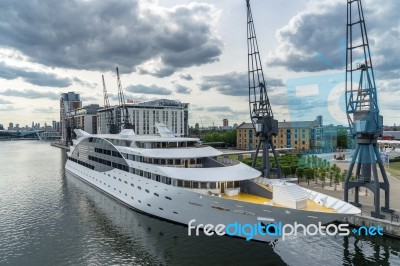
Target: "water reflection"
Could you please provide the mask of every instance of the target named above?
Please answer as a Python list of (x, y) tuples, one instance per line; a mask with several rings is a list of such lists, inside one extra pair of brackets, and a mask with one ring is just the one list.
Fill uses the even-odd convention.
[(17, 142), (0, 142), (0, 264), (25, 265), (104, 265), (114, 264), (137, 265), (282, 265), (308, 265), (312, 264), (325, 265), (400, 265), (400, 240), (383, 237), (358, 238), (352, 237), (293, 237), (286, 241), (278, 241), (273, 245), (227, 237), (188, 236), (186, 227), (161, 220), (132, 210), (78, 179), (64, 174), (64, 167), (67, 157), (65, 151), (52, 147), (47, 143), (39, 142), (19, 141)]

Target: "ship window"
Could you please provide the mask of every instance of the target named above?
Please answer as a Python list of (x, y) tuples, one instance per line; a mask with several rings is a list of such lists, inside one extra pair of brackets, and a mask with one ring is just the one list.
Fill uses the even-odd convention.
[(173, 211), (174, 214), (179, 214), (175, 211)]
[(141, 200), (138, 200), (139, 203), (141, 203)]
[(210, 189), (216, 189), (217, 188), (216, 183), (217, 182), (210, 182)]
[(126, 184), (129, 182), (125, 181), (123, 182)]
[(194, 159), (190, 159), (190, 164), (195, 164), (196, 162), (196, 160)]
[(138, 186), (138, 189), (141, 190), (141, 188), (142, 187)]
[(174, 163), (174, 160), (172, 159), (168, 159), (168, 163), (166, 164), (171, 165), (175, 164)]
[(115, 175), (113, 178), (116, 179)]
[(199, 187), (199, 182), (192, 182), (192, 188), (194, 189), (198, 189)]
[(149, 193), (149, 190), (147, 189), (144, 190), (148, 193)]
[(159, 197), (159, 194), (158, 193), (154, 193), (155, 196)]
[(150, 204), (146, 204), (150, 207), (152, 206)]
[(127, 193), (125, 193), (125, 196), (127, 196)]
[(164, 197), (169, 200), (173, 200), (169, 197), (168, 196)]
[(175, 159), (175, 165), (181, 165), (181, 159)]
[(200, 182), (200, 185), (201, 189), (207, 189), (207, 182)]
[(122, 181), (119, 177), (119, 181), (121, 182)]
[(163, 208), (159, 207), (160, 210), (163, 210)]
[(191, 182), (189, 181), (184, 181), (183, 186), (183, 187), (188, 188), (192, 187), (191, 186)]
[(134, 187), (134, 184), (133, 183), (129, 184), (133, 187)]
[(134, 198), (132, 195), (131, 197), (132, 201)]
[(160, 159), (156, 158), (153, 160), (154, 164), (159, 164), (159, 160)]
[(177, 180), (177, 186), (179, 187), (183, 187), (183, 181), (181, 180)]
[(166, 164), (166, 160), (164, 159), (159, 160), (162, 161), (160, 163), (161, 165), (165, 165)]

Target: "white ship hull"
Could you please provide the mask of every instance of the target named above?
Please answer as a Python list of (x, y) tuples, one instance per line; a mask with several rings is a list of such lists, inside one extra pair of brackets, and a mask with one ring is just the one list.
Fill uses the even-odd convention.
[[(323, 212), (309, 211), (241, 201), (199, 193), (189, 189), (172, 186), (117, 169), (104, 172), (99, 172), (88, 168), (72, 161), (68, 160), (65, 167), (67, 174), (71, 174), (82, 179), (88, 183), (136, 210), (174, 222), (186, 225), (194, 219), (193, 225), (206, 224), (210, 224), (214, 225), (221, 224), (227, 225), (232, 223), (247, 224), (257, 224), (261, 219), (264, 224), (281, 222), (285, 224), (289, 224), (300, 223), (305, 225), (322, 223), (323, 224), (342, 219), (350, 214), (346, 213), (334, 212)], [(264, 236), (259, 234), (254, 236), (253, 240), (264, 241), (272, 241), (278, 237)], [(324, 199), (332, 198), (325, 195), (314, 192), (313, 196), (314, 200)], [(347, 207), (348, 204), (333, 198), (336, 205)], [(191, 232), (194, 234), (195, 230)]]

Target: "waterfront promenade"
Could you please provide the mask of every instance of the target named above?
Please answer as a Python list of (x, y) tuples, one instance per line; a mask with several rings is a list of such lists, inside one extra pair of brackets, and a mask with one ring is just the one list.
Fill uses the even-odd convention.
[[(384, 228), (384, 233), (393, 237), (400, 238), (400, 220), (397, 215), (400, 215), (400, 181), (398, 178), (387, 173), (390, 186), (390, 208), (396, 211), (394, 216), (388, 213), (381, 213), (385, 215), (385, 219), (378, 219), (371, 217), (371, 212), (373, 209), (374, 194), (365, 188), (360, 188), (359, 200), (362, 205), (361, 209), (362, 213), (345, 221), (357, 226), (365, 225), (366, 226), (379, 225)], [(330, 187), (330, 181), (325, 181), (323, 189), (320, 179), (317, 184), (313, 179), (308, 187), (307, 181), (300, 182), (300, 186), (307, 188), (338, 198), (343, 200), (344, 196), (343, 184), (341, 183), (335, 186), (333, 183)], [(346, 162), (337, 162), (336, 164), (343, 170), (347, 170), (350, 164)], [(384, 193), (382, 189), (380, 194), (381, 202), (381, 206), (384, 206)], [(349, 201), (354, 201), (354, 193), (349, 192)], [(379, 176), (380, 180), (381, 176)]]

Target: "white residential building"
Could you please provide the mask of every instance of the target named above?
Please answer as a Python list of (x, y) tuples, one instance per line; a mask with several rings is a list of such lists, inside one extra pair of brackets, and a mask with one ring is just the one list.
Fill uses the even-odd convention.
[[(155, 123), (163, 123), (175, 134), (183, 136), (188, 135), (188, 103), (182, 103), (178, 101), (164, 99), (126, 105), (132, 123), (134, 127), (135, 132), (140, 135), (153, 134), (157, 134)], [(98, 122), (98, 134), (105, 134), (109, 132), (108, 126), (108, 122), (106, 118), (106, 109), (100, 109), (97, 116)], [(120, 109), (118, 106), (110, 107), (113, 111), (114, 121), (119, 121), (121, 126), (123, 118), (120, 115)]]

